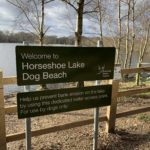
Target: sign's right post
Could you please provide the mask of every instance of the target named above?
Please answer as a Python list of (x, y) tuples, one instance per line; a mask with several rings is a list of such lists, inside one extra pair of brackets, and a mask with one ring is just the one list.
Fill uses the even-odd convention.
[[(94, 129), (93, 142), (93, 150), (97, 150), (97, 144), (98, 138), (98, 134), (99, 120), (99, 107), (98, 107), (94, 109)], [(97, 43), (97, 47), (103, 47), (103, 45), (99, 43), (101, 42), (98, 40)], [(96, 85), (100, 85), (100, 81), (96, 80)]]

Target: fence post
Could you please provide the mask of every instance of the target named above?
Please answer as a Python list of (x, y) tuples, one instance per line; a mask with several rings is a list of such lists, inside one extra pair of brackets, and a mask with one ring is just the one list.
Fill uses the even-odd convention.
[(117, 80), (113, 80), (112, 85), (112, 98), (111, 105), (107, 107), (107, 112), (106, 117), (107, 115), (106, 128), (106, 132), (109, 133), (114, 133), (115, 129), (116, 114), (117, 108), (117, 94), (119, 86), (119, 81)]
[(4, 93), (3, 88), (3, 74), (1, 69), (0, 72), (0, 150), (6, 150), (7, 149), (6, 140), (6, 136), (5, 121), (5, 116), (4, 101), (4, 96), (3, 91)]

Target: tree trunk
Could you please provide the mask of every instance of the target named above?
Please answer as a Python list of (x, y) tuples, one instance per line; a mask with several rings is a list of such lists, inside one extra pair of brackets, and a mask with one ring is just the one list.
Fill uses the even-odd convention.
[[(142, 47), (142, 43), (144, 42), (141, 42), (141, 47), (139, 55), (139, 61), (137, 67), (137, 68), (141, 66), (140, 65), (142, 62), (144, 58), (144, 56), (148, 43), (149, 38), (150, 26), (150, 21), (147, 28), (147, 32), (144, 44), (143, 49)], [(136, 84), (139, 85), (140, 77), (140, 76), (139, 72), (136, 76)], [(141, 40), (143, 41), (143, 39)]]
[[(75, 40), (75, 46), (80, 47), (82, 46), (82, 35), (83, 21), (83, 14), (84, 4), (84, 0), (78, 0), (80, 1), (76, 4), (78, 5), (77, 8), (77, 21), (76, 25)], [(84, 86), (84, 82), (78, 82), (78, 86), (77, 84), (78, 87), (83, 87)]]
[(98, 0), (98, 7), (99, 11), (98, 9), (99, 13), (99, 22), (100, 36), (99, 40), (100, 42), (99, 44), (102, 48), (104, 46), (103, 39), (103, 28), (102, 24), (103, 26), (102, 19), (102, 1), (100, 0)]
[(130, 0), (128, 0), (127, 5), (128, 3), (128, 10), (126, 24), (126, 51), (125, 55), (124, 68), (127, 68), (128, 67), (128, 63), (129, 51), (129, 24), (130, 10)]
[(130, 55), (129, 64), (129, 68), (131, 68), (132, 62), (132, 58), (134, 50), (135, 40), (135, 28), (134, 30), (135, 26), (135, 16), (134, 12), (135, 6), (135, 2), (136, 1), (132, 0), (132, 41), (131, 48), (130, 52), (131, 50)]
[(83, 12), (84, 4), (84, 0), (79, 0), (79, 2), (77, 4), (77, 21), (76, 25), (75, 38), (75, 46), (82, 46), (82, 42), (81, 44), (82, 39), (82, 35), (83, 21)]
[[(40, 32), (39, 36), (40, 46), (43, 46), (44, 42), (44, 16), (45, 18), (44, 13), (44, 0), (41, 0), (41, 17), (40, 28)], [(48, 89), (47, 88), (46, 84), (42, 84), (41, 87), (42, 90)]]
[(41, 16), (40, 29), (40, 34), (38, 35), (40, 35), (39, 39), (40, 41), (40, 45), (43, 46), (44, 42), (44, 16), (45, 18), (44, 13), (44, 0), (41, 0)]
[(121, 29), (121, 2), (122, 1), (118, 0), (118, 35), (119, 33), (118, 42), (116, 54), (116, 63), (119, 64), (120, 62), (120, 55), (121, 41), (121, 32), (122, 34)]

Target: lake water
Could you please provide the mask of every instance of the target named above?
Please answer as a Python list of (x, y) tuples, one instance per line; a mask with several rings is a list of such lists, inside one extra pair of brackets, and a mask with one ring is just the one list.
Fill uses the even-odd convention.
[[(16, 76), (16, 66), (15, 49), (16, 45), (23, 45), (19, 43), (12, 44), (10, 43), (0, 43), (0, 70), (4, 71), (3, 72), (3, 76), (5, 77), (10, 76)], [(18, 91), (23, 90), (23, 87), (21, 87), (21, 88), (16, 85), (11, 85), (9, 86), (5, 86), (4, 89), (4, 93), (7, 94)]]
[(16, 62), (15, 53), (15, 49), (16, 45), (22, 45), (20, 44), (16, 44), (18, 43), (13, 44), (3, 43), (5, 44), (1, 43), (3, 44), (0, 43), (0, 69), (4, 70), (3, 71), (3, 75), (4, 77), (7, 76), (15, 76), (16, 74), (16, 64), (15, 66)]

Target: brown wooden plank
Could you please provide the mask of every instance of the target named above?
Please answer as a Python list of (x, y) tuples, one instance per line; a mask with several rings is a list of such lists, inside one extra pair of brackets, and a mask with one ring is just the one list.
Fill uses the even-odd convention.
[(126, 69), (121, 69), (121, 74), (125, 74), (136, 73), (146, 72), (150, 72), (150, 67), (142, 67), (138, 68), (134, 68)]
[[(39, 130), (33, 131), (32, 130), (32, 134), (33, 138), (35, 136), (39, 136), (45, 134), (47, 134), (60, 131), (69, 129), (77, 127), (79, 127), (91, 124), (93, 123), (93, 119), (89, 119), (87, 120), (86, 120), (70, 123), (62, 125), (52, 127)], [(127, 117), (125, 116), (134, 115), (140, 113), (148, 112), (150, 111), (150, 107), (143, 107), (145, 108), (140, 108), (138, 109), (125, 112), (118, 113), (116, 116), (116, 118)], [(7, 135), (6, 139), (7, 143), (10, 142), (20, 140), (25, 138), (25, 134), (23, 131), (22, 133), (18, 133), (9, 135)], [(105, 116), (101, 117), (100, 116), (99, 121), (103, 122), (101, 121), (106, 121), (107, 119), (107, 117)]]
[(3, 85), (16, 84), (17, 84), (17, 80), (15, 76), (11, 77), (7, 77), (3, 78)]
[(145, 108), (140, 108), (135, 110), (131, 110), (126, 112), (118, 113), (116, 117), (119, 118), (126, 117), (131, 115), (135, 115), (141, 113), (149, 112), (150, 111), (150, 107), (143, 107)]
[[(52, 127), (39, 130), (33, 131), (32, 132), (32, 137), (36, 136), (40, 136), (41, 135), (55, 132), (69, 129), (77, 127), (79, 127), (91, 124), (94, 122), (93, 119), (90, 119), (86, 120), (75, 122), (70, 123), (62, 125)], [(9, 141), (10, 142), (23, 139), (25, 138), (25, 134), (23, 131), (22, 133), (18, 133), (9, 135), (8, 134), (6, 140), (8, 144)], [(105, 116), (100, 118), (99, 117), (99, 121), (106, 121), (106, 117)]]
[(150, 87), (145, 87), (147, 88), (133, 89), (132, 89), (125, 91), (118, 92), (118, 97), (127, 96), (129, 96), (142, 93), (150, 92)]
[(15, 105), (13, 106), (5, 107), (5, 114), (16, 113), (17, 113), (17, 106)]
[(6, 140), (7, 144), (9, 142), (17, 141), (20, 140), (25, 139), (25, 133), (23, 132), (21, 133), (19, 133), (7, 135)]

